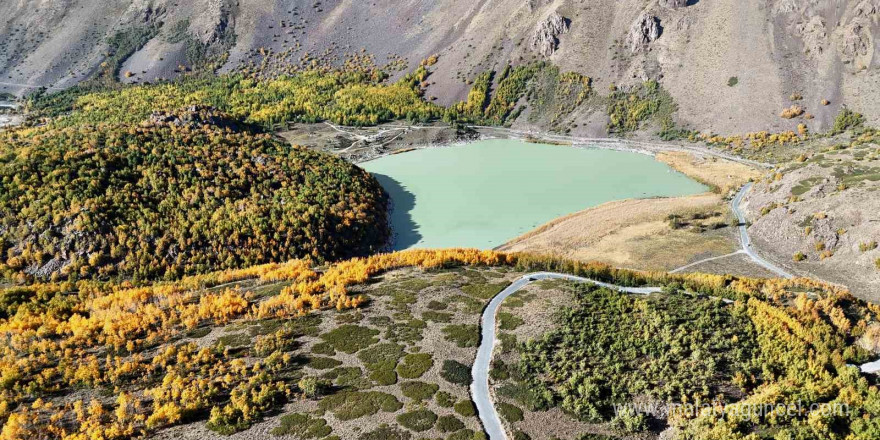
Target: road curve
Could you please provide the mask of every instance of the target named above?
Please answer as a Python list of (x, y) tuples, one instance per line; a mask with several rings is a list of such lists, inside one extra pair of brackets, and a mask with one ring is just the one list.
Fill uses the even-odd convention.
[(745, 195), (752, 187), (751, 182), (743, 186), (736, 195), (731, 204), (732, 210), (740, 223), (739, 227), (740, 231), (740, 239), (743, 251), (757, 264), (778, 275), (783, 278), (790, 279), (795, 277), (792, 274), (762, 258), (754, 252), (750, 238), (747, 230), (748, 226), (746, 217), (739, 207)]
[(561, 279), (589, 283), (623, 292), (638, 294), (647, 294), (661, 292), (661, 288), (653, 287), (633, 288), (623, 287), (576, 276), (546, 272), (539, 272), (522, 276), (493, 298), (483, 312), (481, 319), (481, 341), (472, 370), (473, 381), (471, 387), (472, 397), (485, 430), (490, 440), (508, 440), (507, 435), (495, 407), (489, 385), (489, 372), (494, 347), (496, 343), (496, 315), (501, 304), (506, 298), (532, 282), (549, 279)]

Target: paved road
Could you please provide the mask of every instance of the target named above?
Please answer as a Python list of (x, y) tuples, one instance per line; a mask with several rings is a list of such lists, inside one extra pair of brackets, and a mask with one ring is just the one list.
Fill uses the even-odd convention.
[(731, 204), (732, 209), (739, 221), (740, 239), (743, 251), (757, 264), (784, 278), (788, 279), (795, 278), (792, 274), (764, 259), (755, 253), (747, 230), (748, 227), (746, 218), (740, 207), (742, 200), (745, 195), (752, 187), (752, 183), (746, 183), (736, 195)]
[(489, 370), (496, 338), (495, 332), (497, 311), (504, 299), (534, 281), (550, 279), (562, 279), (589, 283), (629, 293), (640, 294), (647, 294), (661, 291), (663, 289), (654, 287), (638, 288), (628, 288), (609, 284), (585, 278), (562, 274), (545, 272), (540, 272), (526, 275), (518, 279), (492, 299), (482, 314), (481, 323), (481, 343), (472, 370), (473, 380), (471, 391), (479, 416), (488, 435), (490, 440), (507, 440), (508, 438), (495, 408), (489, 386)]

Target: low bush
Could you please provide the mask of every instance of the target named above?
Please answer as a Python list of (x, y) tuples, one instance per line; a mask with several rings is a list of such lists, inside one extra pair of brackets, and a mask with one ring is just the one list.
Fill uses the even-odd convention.
[(453, 408), (455, 412), (464, 417), (472, 417), (476, 416), (476, 408), (471, 400), (462, 400), (455, 404)]
[(310, 358), (308, 362), (308, 366), (314, 369), (320, 370), (331, 369), (337, 367), (343, 363), (333, 358), (317, 356)]
[(345, 353), (352, 354), (379, 341), (376, 337), (379, 333), (378, 330), (351, 324), (347, 324), (338, 327), (322, 335), (321, 338), (331, 345), (337, 350)]
[(434, 425), (438, 418), (437, 414), (425, 409), (424, 409), (407, 412), (396, 417), (398, 423), (406, 428), (416, 432), (422, 432), (431, 429)]
[(468, 386), (472, 381), (471, 368), (468, 366), (454, 360), (445, 360), (442, 365), (442, 368), (440, 374), (442, 378), (451, 383), (464, 386)]
[(314, 439), (326, 437), (332, 432), (332, 428), (328, 426), (326, 420), (322, 418), (314, 418), (308, 414), (296, 413), (292, 413), (281, 417), (279, 426), (273, 429), (271, 433), (277, 436), (292, 436), (299, 439)]
[(481, 299), (491, 299), (507, 287), (508, 283), (475, 283), (473, 284), (469, 284), (461, 287), (462, 291), (471, 296)]
[(518, 422), (523, 420), (524, 415), (522, 410), (514, 405), (504, 402), (496, 404), (497, 411), (504, 419), (510, 423)]
[(454, 396), (447, 392), (443, 391), (439, 391), (435, 396), (435, 400), (439, 406), (446, 408), (451, 408), (455, 405), (455, 400)]
[(402, 362), (397, 365), (397, 372), (402, 378), (409, 379), (415, 379), (419, 378), (427, 372), (432, 367), (434, 363), (432, 355), (429, 353), (412, 353), (404, 356)]
[(403, 405), (397, 398), (390, 394), (376, 391), (370, 391), (366, 392), (343, 392), (325, 397), (319, 402), (318, 406), (321, 410), (330, 411), (341, 421), (345, 421), (357, 419), (364, 416), (373, 415), (380, 411), (387, 412), (395, 412), (401, 409)]
[(410, 440), (412, 436), (409, 432), (401, 430), (395, 427), (391, 427), (385, 424), (381, 424), (376, 430), (362, 434), (358, 438), (358, 440)]
[(403, 395), (417, 402), (419, 402), (430, 399), (432, 397), (436, 394), (440, 386), (434, 384), (416, 381), (401, 383), (401, 391)]
[(467, 324), (454, 324), (444, 327), (442, 330), (446, 340), (453, 342), (459, 347), (464, 348), (477, 346), (480, 338), (479, 331), (479, 326)]
[(514, 330), (521, 325), (524, 324), (524, 320), (517, 316), (510, 313), (502, 312), (498, 314), (499, 330)]
[(452, 415), (445, 415), (440, 417), (439, 417), (436, 424), (436, 428), (441, 432), (448, 433), (457, 431), (465, 427), (464, 423), (456, 417)]

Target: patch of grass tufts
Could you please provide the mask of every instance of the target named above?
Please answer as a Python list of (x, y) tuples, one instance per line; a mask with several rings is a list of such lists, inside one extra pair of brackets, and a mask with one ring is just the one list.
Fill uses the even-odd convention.
[(280, 425), (271, 431), (272, 434), (278, 436), (288, 435), (300, 439), (307, 439), (322, 438), (327, 436), (332, 432), (332, 428), (328, 426), (326, 420), (322, 418), (314, 418), (308, 414), (294, 413), (283, 416), (280, 421)]
[(402, 403), (393, 395), (376, 391), (370, 391), (366, 392), (344, 392), (328, 396), (321, 400), (318, 405), (321, 410), (330, 411), (341, 421), (345, 421), (357, 419), (369, 415), (374, 415), (380, 411), (387, 412), (395, 412), (399, 410), (403, 407)]
[(428, 400), (436, 394), (440, 386), (434, 384), (417, 381), (412, 381), (401, 384), (401, 391), (403, 395), (417, 402)]
[(442, 329), (446, 340), (453, 342), (459, 347), (464, 348), (477, 346), (479, 342), (479, 328), (477, 325), (463, 324), (456, 324), (452, 325), (448, 325)]
[(426, 373), (433, 365), (433, 359), (431, 353), (413, 353), (404, 356), (403, 360), (397, 367), (397, 372), (402, 378), (409, 379), (417, 379)]
[(378, 330), (351, 324), (347, 324), (338, 327), (322, 335), (320, 337), (333, 346), (336, 350), (351, 354), (376, 343), (380, 340), (375, 337), (379, 334)]

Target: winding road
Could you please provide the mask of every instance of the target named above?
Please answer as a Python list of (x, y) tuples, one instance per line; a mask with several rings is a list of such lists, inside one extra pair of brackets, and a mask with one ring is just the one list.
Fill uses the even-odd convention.
[(471, 386), (471, 392), (479, 416), (490, 440), (507, 440), (507, 435), (494, 405), (489, 384), (489, 371), (496, 339), (495, 331), (496, 325), (496, 314), (503, 301), (508, 297), (532, 282), (549, 279), (560, 279), (590, 283), (600, 286), (634, 294), (647, 294), (661, 292), (661, 288), (654, 287), (632, 288), (618, 286), (590, 279), (564, 274), (543, 272), (524, 275), (515, 281), (492, 299), (482, 314), (481, 323), (481, 342), (472, 370), (473, 382)]
[(743, 186), (732, 201), (731, 207), (739, 222), (740, 238), (742, 249), (755, 263), (767, 269), (783, 278), (790, 279), (795, 278), (792, 274), (757, 255), (754, 250), (747, 230), (748, 226), (746, 217), (740, 208), (741, 202), (745, 195), (752, 187), (751, 182)]
[[(471, 387), (471, 393), (481, 421), (490, 440), (509, 440), (506, 431), (497, 413), (489, 383), (489, 371), (496, 339), (496, 315), (503, 301), (507, 298), (532, 282), (549, 279), (561, 279), (588, 283), (628, 293), (644, 295), (663, 291), (658, 287), (629, 288), (571, 275), (547, 272), (540, 272), (525, 275), (515, 281), (491, 300), (483, 312), (481, 319), (481, 341), (472, 370), (473, 381)], [(744, 253), (750, 257), (755, 263), (784, 278), (791, 279), (793, 275), (762, 258), (754, 252), (747, 229), (747, 221), (740, 207), (743, 198), (753, 185), (749, 183), (741, 188), (732, 201), (731, 208), (739, 221), (741, 250), (721, 257), (716, 257), (676, 269), (673, 273), (702, 262)], [(862, 372), (872, 372), (880, 370), (880, 361), (859, 366)]]
[(678, 273), (690, 268), (701, 264), (742, 254), (746, 254), (753, 262), (783, 278), (790, 279), (795, 278), (792, 274), (759, 256), (754, 250), (748, 232), (748, 227), (747, 220), (740, 207), (745, 194), (752, 188), (752, 183), (747, 183), (738, 192), (731, 202), (731, 209), (737, 218), (739, 225), (739, 230), (741, 249), (729, 254), (713, 257), (694, 262), (670, 271), (669, 273)]

